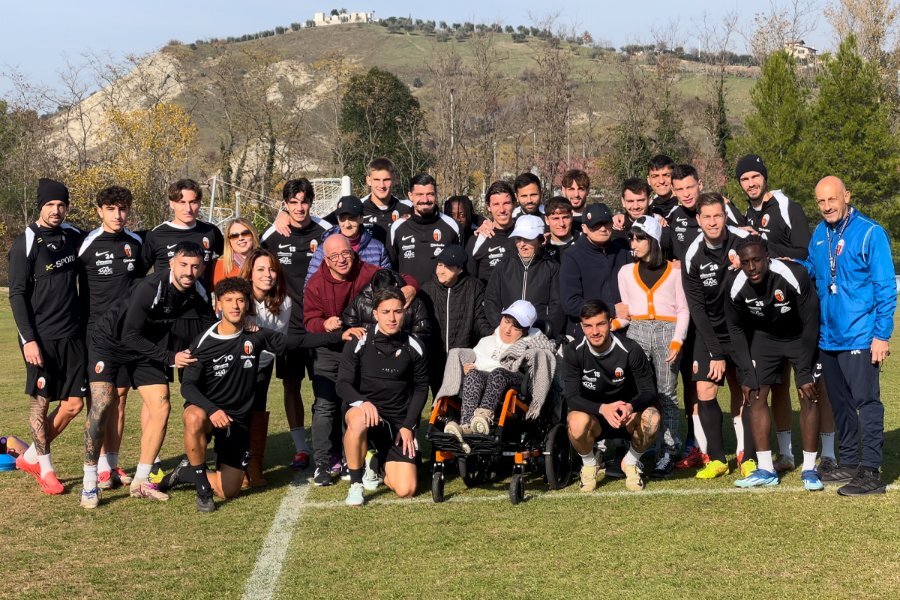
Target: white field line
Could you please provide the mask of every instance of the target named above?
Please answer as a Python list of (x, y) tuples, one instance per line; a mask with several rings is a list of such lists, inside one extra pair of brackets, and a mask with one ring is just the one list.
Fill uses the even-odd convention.
[[(579, 491), (559, 492), (526, 492), (526, 502), (535, 500), (546, 501), (580, 498), (584, 499), (627, 498), (637, 499), (656, 496), (664, 497), (715, 496), (737, 494), (816, 494), (798, 486), (774, 486), (767, 488), (745, 489), (736, 488), (690, 489), (652, 489), (637, 493), (626, 491), (615, 491), (584, 493)], [(446, 499), (444, 504), (463, 504), (508, 502), (508, 494), (502, 494), (487, 496), (468, 496), (463, 492), (454, 494)], [(374, 499), (367, 502), (367, 506), (385, 506), (419, 504), (435, 504), (429, 495), (425, 494), (411, 499), (388, 498), (384, 499)], [(312, 502), (304, 504), (306, 509), (326, 510), (333, 509), (348, 508), (343, 501), (336, 500), (324, 502)], [(889, 492), (900, 491), (900, 485), (894, 484), (886, 486)], [(836, 487), (831, 487), (819, 493), (836, 493)]]
[(281, 502), (260, 552), (253, 571), (245, 584), (243, 598), (256, 600), (269, 599), (273, 597), (294, 530), (306, 505), (305, 502), (311, 485), (306, 475), (298, 474), (293, 480), (290, 487)]

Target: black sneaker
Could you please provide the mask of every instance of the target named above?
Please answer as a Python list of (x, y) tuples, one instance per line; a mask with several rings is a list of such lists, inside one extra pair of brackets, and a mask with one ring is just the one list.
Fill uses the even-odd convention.
[(832, 461), (827, 461), (832, 464), (826, 464), (823, 470), (823, 464), (825, 460), (821, 461), (818, 469), (820, 480), (824, 483), (846, 483), (850, 481), (857, 475), (858, 465), (837, 465)]
[(165, 492), (173, 488), (180, 483), (183, 483), (180, 477), (183, 470), (189, 466), (189, 462), (186, 458), (181, 460), (177, 466), (169, 473), (165, 475), (158, 485), (158, 490)]
[(674, 461), (669, 452), (664, 452), (656, 463), (656, 465), (649, 475), (650, 479), (659, 480), (669, 479), (673, 477), (675, 468)]
[(314, 482), (316, 486), (329, 486), (333, 484), (331, 470), (329, 465), (317, 465), (314, 476)]
[(215, 511), (217, 507), (211, 494), (207, 495), (202, 495), (198, 492), (196, 499), (196, 507), (198, 512), (210, 513)]
[(838, 489), (838, 494), (845, 496), (859, 496), (871, 494), (883, 494), (886, 490), (885, 485), (882, 481), (878, 469), (864, 467), (860, 467), (856, 475), (850, 482)]

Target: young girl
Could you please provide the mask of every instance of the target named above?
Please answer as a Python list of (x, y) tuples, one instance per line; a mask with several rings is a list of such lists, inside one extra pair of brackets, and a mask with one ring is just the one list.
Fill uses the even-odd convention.
[(240, 276), (242, 267), (250, 251), (259, 247), (259, 239), (257, 231), (249, 220), (242, 218), (237, 218), (230, 221), (225, 229), (225, 243), (222, 257), (218, 259), (214, 267), (213, 280), (213, 285), (227, 277)]
[(637, 342), (644, 350), (654, 367), (658, 394), (662, 416), (661, 440), (662, 448), (651, 478), (668, 478), (674, 473), (674, 462), (679, 442), (678, 428), (679, 416), (676, 390), (680, 351), (688, 328), (690, 317), (683, 289), (680, 271), (672, 262), (664, 260), (660, 244), (662, 228), (654, 216), (642, 216), (635, 221), (630, 231), (631, 247), (637, 262), (622, 267), (618, 274), (618, 284), (622, 302), (628, 306), (628, 319), (613, 319), (613, 330), (628, 327), (626, 335)]

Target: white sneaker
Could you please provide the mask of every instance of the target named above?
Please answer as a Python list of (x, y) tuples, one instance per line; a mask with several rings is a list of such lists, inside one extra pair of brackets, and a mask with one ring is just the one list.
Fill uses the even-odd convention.
[(91, 490), (82, 490), (80, 501), (80, 507), (87, 509), (94, 509), (99, 505), (100, 497), (100, 490), (96, 487)]
[(345, 502), (345, 504), (349, 506), (362, 506), (365, 502), (364, 491), (364, 487), (362, 483), (351, 483)]

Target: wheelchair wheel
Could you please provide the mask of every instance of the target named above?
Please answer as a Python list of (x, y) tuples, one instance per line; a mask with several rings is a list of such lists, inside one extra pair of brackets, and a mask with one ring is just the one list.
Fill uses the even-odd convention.
[(514, 473), (512, 476), (509, 488), (509, 497), (510, 501), (513, 505), (517, 505), (524, 499), (525, 493), (524, 477), (522, 473)]
[(444, 476), (442, 471), (438, 471), (436, 470), (433, 475), (432, 480), (432, 498), (435, 503), (440, 503), (445, 500), (444, 491)]
[(568, 436), (566, 424), (560, 423), (553, 426), (547, 436), (544, 449), (545, 461), (545, 475), (549, 489), (553, 490), (565, 488), (570, 484), (573, 470), (573, 451)]

